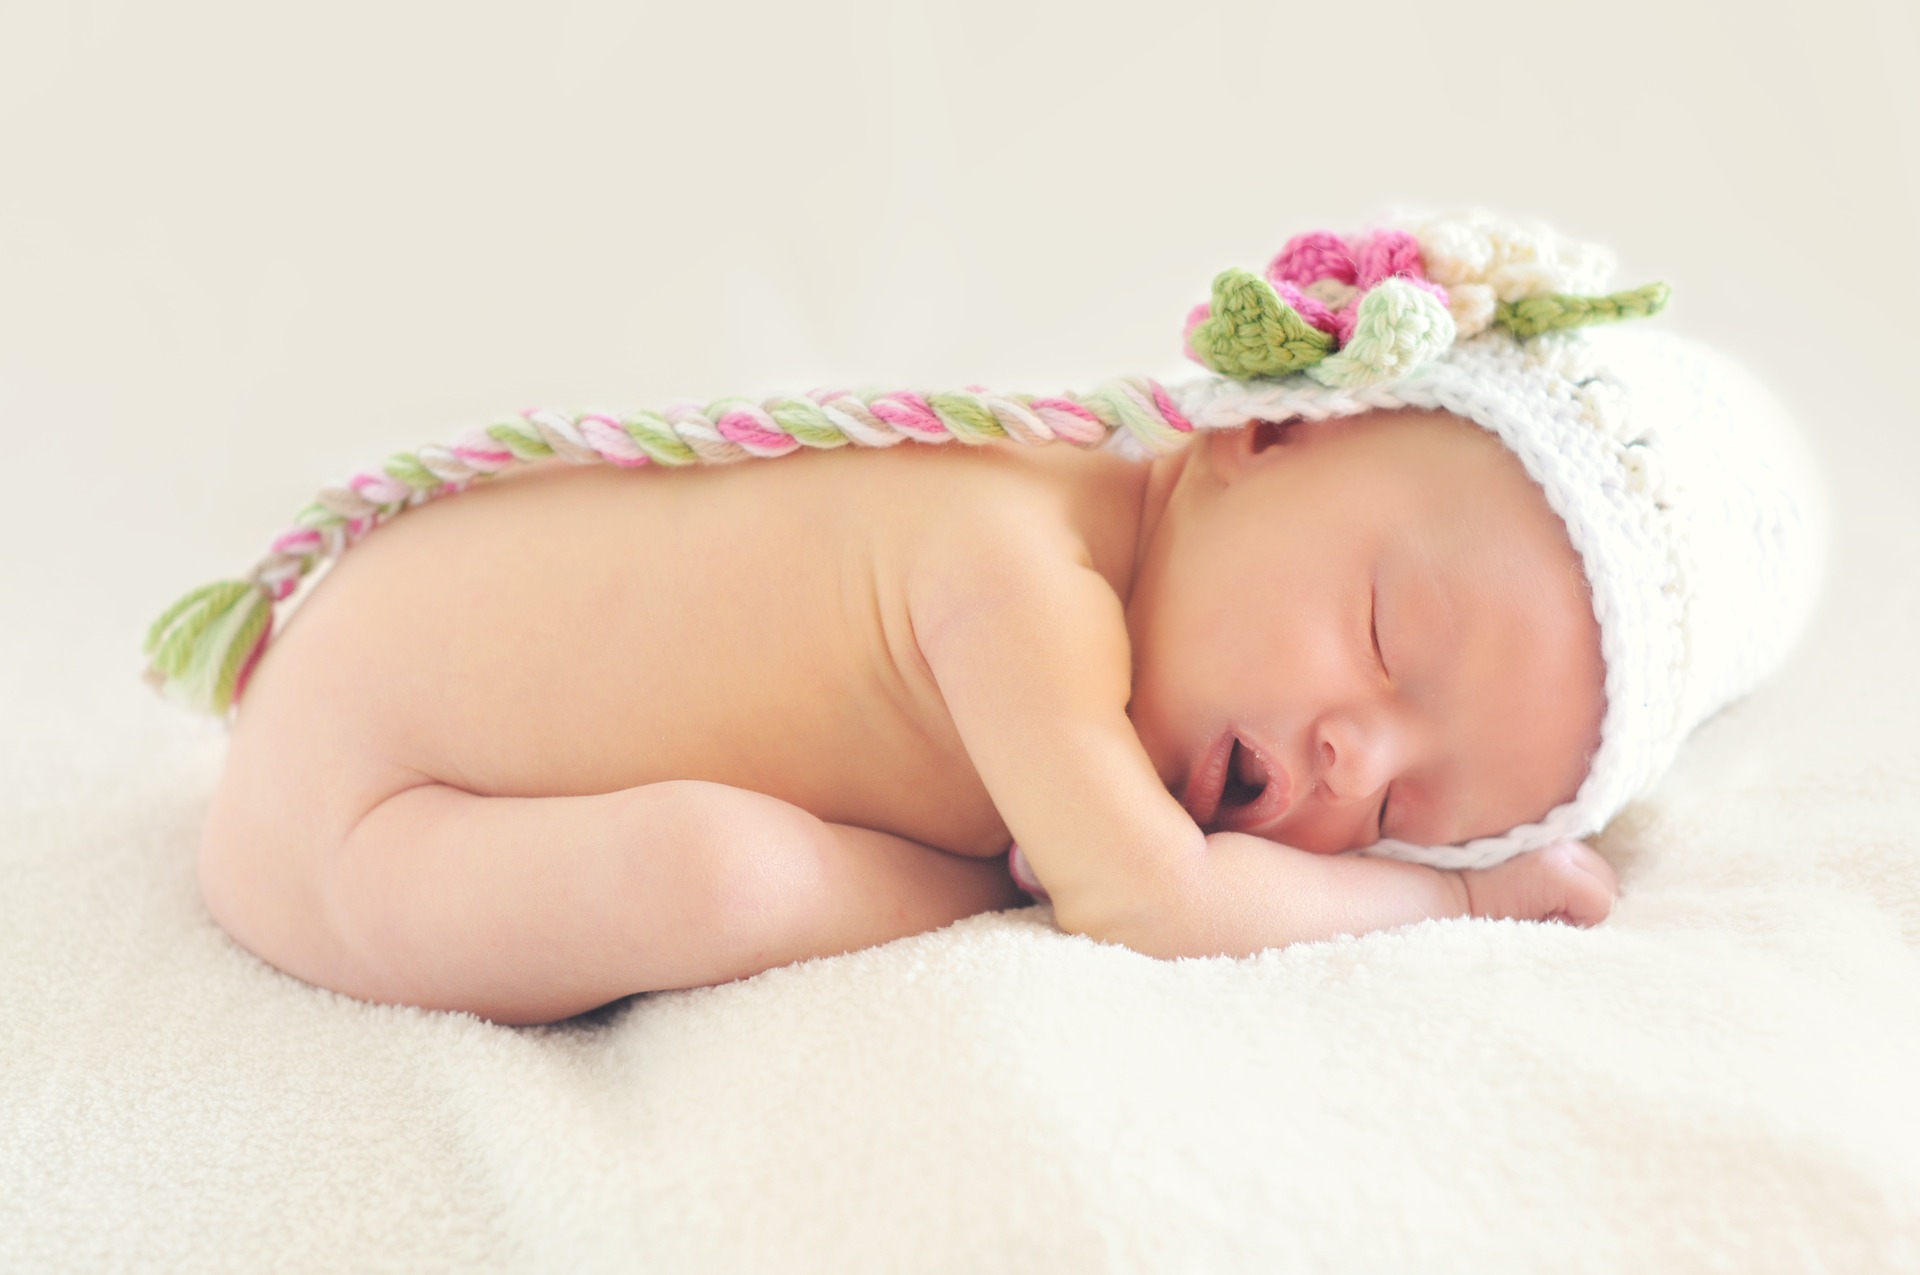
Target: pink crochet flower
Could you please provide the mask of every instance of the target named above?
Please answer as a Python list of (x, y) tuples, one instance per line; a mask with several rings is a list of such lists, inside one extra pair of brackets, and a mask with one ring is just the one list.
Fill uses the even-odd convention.
[[(1305, 322), (1335, 338), (1336, 348), (1345, 346), (1351, 338), (1364, 294), (1389, 277), (1402, 277), (1434, 295), (1444, 308), (1449, 300), (1443, 288), (1426, 277), (1419, 245), (1412, 235), (1404, 231), (1388, 229), (1348, 237), (1326, 230), (1307, 232), (1290, 239), (1269, 264), (1265, 275), (1282, 301), (1293, 308)], [(1210, 304), (1202, 302), (1190, 312), (1185, 327), (1188, 355), (1200, 361), (1189, 343), (1193, 330), (1210, 316)]]

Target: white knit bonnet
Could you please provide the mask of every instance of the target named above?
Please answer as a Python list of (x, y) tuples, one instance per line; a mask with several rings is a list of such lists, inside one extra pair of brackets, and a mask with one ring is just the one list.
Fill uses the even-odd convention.
[(1559, 840), (1591, 836), (1657, 781), (1692, 728), (1768, 676), (1794, 645), (1813, 609), (1825, 555), (1826, 511), (1816, 465), (1780, 403), (1740, 365), (1699, 344), (1642, 323), (1593, 328), (1595, 322), (1649, 316), (1666, 302), (1664, 284), (1607, 295), (1612, 256), (1543, 227), (1475, 213), (1445, 216), (1398, 214), (1363, 236), (1299, 235), (1272, 261), (1265, 279), (1231, 270), (1216, 278), (1212, 303), (1189, 316), (1189, 355), (1224, 375), (1169, 387), (1195, 428), (1238, 429), (1252, 420), (1326, 419), (1400, 407), (1445, 410), (1497, 434), (1541, 487), (1585, 564), (1606, 667), (1602, 740), (1574, 800), (1502, 835), (1440, 848), (1383, 840), (1369, 852), (1444, 868), (1482, 868)]

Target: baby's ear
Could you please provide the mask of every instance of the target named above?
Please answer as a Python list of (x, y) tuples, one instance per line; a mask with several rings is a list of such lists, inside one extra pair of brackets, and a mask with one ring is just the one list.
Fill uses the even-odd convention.
[(1311, 430), (1313, 423), (1295, 418), (1282, 422), (1254, 420), (1237, 429), (1218, 431), (1218, 436), (1209, 440), (1211, 445), (1210, 467), (1217, 476), (1230, 481), (1249, 471), (1281, 460), (1279, 454), (1301, 438), (1303, 429)]
[(1270, 447), (1285, 445), (1291, 438), (1297, 426), (1301, 423), (1299, 417), (1284, 422), (1256, 421), (1250, 423), (1250, 449), (1255, 456)]

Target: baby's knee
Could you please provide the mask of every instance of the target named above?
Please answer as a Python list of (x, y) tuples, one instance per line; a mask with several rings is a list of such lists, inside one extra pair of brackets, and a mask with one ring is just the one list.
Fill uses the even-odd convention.
[(830, 827), (804, 808), (760, 792), (707, 781), (683, 780), (648, 785), (633, 815), (646, 829), (635, 841), (647, 847), (632, 860), (634, 897), (677, 899), (680, 910), (720, 944), (773, 944), (804, 920), (794, 914), (821, 893), (835, 848)]

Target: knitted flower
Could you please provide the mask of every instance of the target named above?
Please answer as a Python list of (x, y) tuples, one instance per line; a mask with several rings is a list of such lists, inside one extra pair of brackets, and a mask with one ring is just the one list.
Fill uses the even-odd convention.
[(1403, 376), (1492, 325), (1520, 336), (1657, 313), (1669, 295), (1664, 283), (1609, 295), (1586, 295), (1603, 284), (1612, 262), (1603, 250), (1563, 239), (1542, 227), (1500, 221), (1480, 212), (1347, 236), (1319, 230), (1294, 237), (1268, 265), (1264, 281), (1241, 269), (1224, 271), (1214, 280), (1212, 302), (1196, 307), (1187, 318), (1187, 354), (1217, 372), (1238, 379), (1304, 374), (1330, 387), (1359, 388)]
[[(1303, 371), (1330, 386), (1361, 386), (1394, 377), (1422, 364), (1452, 344), (1456, 332), (1443, 289), (1426, 278), (1418, 242), (1403, 230), (1382, 230), (1348, 238), (1327, 230), (1310, 232), (1291, 238), (1267, 266), (1265, 283), (1242, 271), (1227, 271), (1215, 281), (1213, 305), (1202, 304), (1188, 316), (1188, 355), (1231, 376), (1244, 377)], [(1223, 321), (1209, 324), (1216, 312)], [(1278, 334), (1278, 358), (1272, 337)], [(1204, 346), (1211, 358), (1196, 352)]]
[(1432, 294), (1443, 306), (1448, 302), (1445, 290), (1426, 279), (1420, 247), (1412, 235), (1400, 230), (1384, 230), (1355, 237), (1343, 237), (1329, 231), (1316, 231), (1293, 237), (1267, 266), (1266, 277), (1279, 295), (1312, 325), (1335, 336), (1343, 347), (1351, 344), (1365, 294), (1389, 279), (1401, 278)]
[(1603, 246), (1573, 240), (1543, 223), (1500, 217), (1480, 209), (1466, 213), (1441, 216), (1411, 214), (1395, 219), (1397, 227), (1415, 240), (1428, 276), (1446, 287), (1460, 340), (1470, 339), (1496, 323), (1499, 302), (1517, 303), (1527, 298), (1604, 293), (1615, 268), (1614, 255)]

